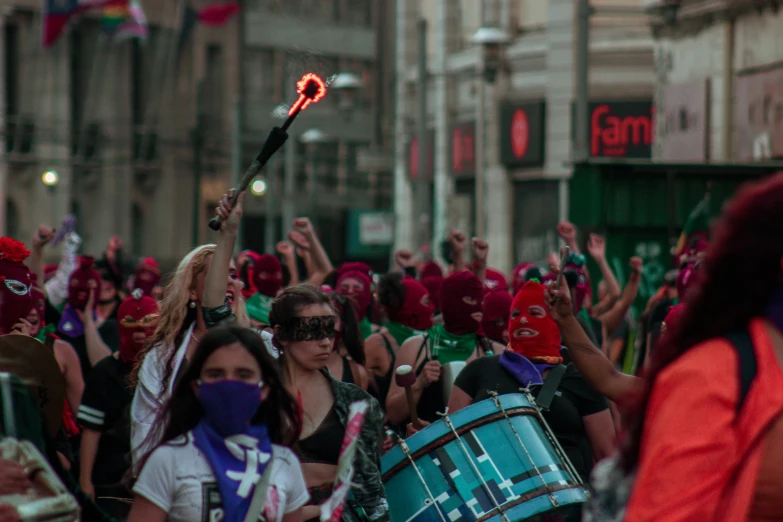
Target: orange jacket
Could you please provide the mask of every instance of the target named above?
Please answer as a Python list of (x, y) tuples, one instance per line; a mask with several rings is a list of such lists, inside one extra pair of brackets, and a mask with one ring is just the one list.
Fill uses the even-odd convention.
[(767, 328), (774, 328), (762, 319), (753, 319), (749, 328), (757, 363), (757, 371), (738, 416), (736, 407), (739, 399), (739, 363), (736, 349), (724, 339), (712, 339), (692, 348), (658, 376), (652, 390), (642, 439), (640, 460), (633, 490), (626, 509), (625, 522), (740, 522), (746, 520), (752, 500), (764, 446), (761, 442), (766, 429), (783, 411), (783, 372), (774, 352)]

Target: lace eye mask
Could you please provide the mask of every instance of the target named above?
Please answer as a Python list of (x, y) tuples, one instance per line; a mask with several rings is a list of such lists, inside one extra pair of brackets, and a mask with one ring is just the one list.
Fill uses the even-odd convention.
[(285, 325), (281, 325), (278, 337), (283, 340), (292, 341), (310, 341), (321, 340), (335, 337), (335, 316), (314, 316), (310, 317), (298, 317), (293, 319)]

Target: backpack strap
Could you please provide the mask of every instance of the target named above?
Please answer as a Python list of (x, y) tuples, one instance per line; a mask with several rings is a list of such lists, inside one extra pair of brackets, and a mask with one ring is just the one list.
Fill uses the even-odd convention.
[(544, 411), (548, 411), (551, 405), (553, 399), (561, 381), (566, 371), (566, 365), (559, 364), (549, 370), (547, 376), (544, 380), (543, 386), (535, 400), (540, 409)]
[(740, 412), (744, 403), (753, 380), (757, 372), (757, 363), (752, 340), (749, 333), (746, 329), (740, 331), (732, 332), (726, 336), (727, 340), (734, 346), (738, 353), (739, 365), (739, 382), (740, 388), (739, 399), (737, 405), (737, 415)]

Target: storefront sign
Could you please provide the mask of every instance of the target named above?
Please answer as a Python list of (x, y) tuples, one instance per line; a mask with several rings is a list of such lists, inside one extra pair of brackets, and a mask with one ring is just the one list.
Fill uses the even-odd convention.
[(455, 176), (466, 177), (471, 177), (475, 175), (475, 122), (470, 122), (456, 125), (452, 128), (451, 139), (451, 162), (452, 172)]
[[(408, 170), (411, 180), (416, 180), (418, 177), (419, 164), (418, 155), (419, 148), (418, 137), (414, 135), (408, 145)], [(429, 180), (433, 179), (434, 167), (434, 148), (435, 134), (434, 130), (427, 131), (426, 162), (427, 169), (425, 179)]]
[(783, 157), (783, 66), (774, 69), (737, 75), (735, 82), (734, 109), (734, 121), (736, 128), (734, 134), (734, 150), (739, 160), (762, 160)]
[(662, 90), (661, 110), (663, 119), (660, 131), (660, 151), (661, 159), (665, 161), (686, 161), (703, 162), (708, 160), (709, 104), (709, 81), (705, 79), (696, 81), (680, 84), (664, 86)]
[(394, 214), (387, 212), (368, 212), (359, 214), (359, 241), (362, 246), (377, 246), (382, 245), (387, 246), (393, 244), (394, 234)]
[(544, 165), (544, 140), (545, 102), (541, 100), (530, 102), (507, 102), (501, 106), (500, 131), (501, 160), (507, 167), (531, 167)]
[(604, 101), (589, 103), (590, 125), (590, 147), (591, 157), (651, 158), (651, 151), (653, 132), (653, 105), (651, 101)]

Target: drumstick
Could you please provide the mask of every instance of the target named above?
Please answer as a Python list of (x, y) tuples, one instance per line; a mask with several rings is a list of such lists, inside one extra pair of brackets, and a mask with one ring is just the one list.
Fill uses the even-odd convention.
[(410, 417), (414, 428), (418, 430), (422, 429), (422, 426), (418, 418), (416, 407), (416, 403), (413, 394), (412, 386), (416, 381), (416, 376), (411, 366), (407, 365), (400, 365), (395, 372), (395, 380), (397, 385), (405, 389), (406, 396), (408, 404)]

